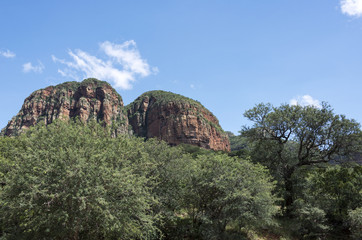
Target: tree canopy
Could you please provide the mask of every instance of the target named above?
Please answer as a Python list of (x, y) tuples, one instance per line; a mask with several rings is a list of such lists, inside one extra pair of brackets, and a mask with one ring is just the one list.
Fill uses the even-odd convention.
[(283, 104), (279, 107), (274, 107), (270, 104), (259, 104), (253, 108), (245, 112), (243, 115), (254, 123), (253, 127), (245, 127), (242, 131), (242, 135), (248, 138), (254, 145), (254, 159), (265, 164), (271, 169), (275, 176), (280, 182), (284, 182), (285, 196), (285, 205), (290, 206), (293, 201), (293, 186), (291, 180), (292, 175), (296, 169), (302, 166), (328, 162), (341, 157), (348, 157), (360, 149), (360, 125), (354, 119), (348, 119), (343, 115), (334, 114), (333, 110), (328, 104), (323, 103), (320, 109), (312, 106), (304, 106)]
[(274, 185), (265, 167), (243, 159), (229, 157), (225, 154), (205, 150), (201, 151), (196, 149), (190, 154), (185, 146), (171, 147), (165, 143), (154, 139), (145, 141), (141, 138), (121, 136), (112, 137), (112, 131), (95, 122), (86, 124), (57, 121), (47, 126), (38, 126), (17, 137), (0, 137), (0, 238), (5, 239), (176, 239), (212, 239), (227, 234), (227, 226), (249, 226), (253, 223), (269, 223), (276, 211), (275, 197), (272, 193)]

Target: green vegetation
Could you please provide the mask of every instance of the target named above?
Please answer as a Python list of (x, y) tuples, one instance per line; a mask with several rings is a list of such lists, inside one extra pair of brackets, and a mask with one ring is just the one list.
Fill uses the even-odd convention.
[[(84, 86), (94, 85), (98, 87), (102, 87), (106, 86), (112, 88), (110, 84), (108, 82), (99, 80), (95, 78), (87, 78), (89, 79), (84, 79), (82, 82), (72, 81), (62, 83), (55, 86), (50, 86), (47, 88), (52, 88), (56, 89), (59, 96), (55, 99), (53, 98), (47, 99), (50, 101), (59, 101), (60, 96), (63, 92), (65, 93), (70, 90), (74, 92), (76, 92), (77, 91), (79, 87)], [(31, 96), (37, 96), (36, 92), (37, 93), (41, 93), (40, 92), (45, 89), (39, 89), (31, 94)], [(122, 101), (122, 97), (114, 90), (114, 94), (116, 94), (119, 100)]]
[(294, 217), (300, 220), (299, 232), (309, 237), (325, 235), (329, 232), (336, 236), (354, 227), (354, 223), (349, 221), (349, 213), (355, 211), (360, 207), (362, 202), (362, 166), (353, 164), (349, 165), (332, 165), (321, 167), (304, 167), (297, 172), (293, 177), (294, 186), (296, 190), (294, 196), (295, 200), (293, 204), (293, 213)]
[(123, 136), (111, 137), (112, 130), (94, 122), (88, 124), (56, 122), (47, 126), (38, 126), (17, 137), (0, 137), (0, 238), (5, 239), (184, 239), (220, 239), (233, 234), (240, 237), (245, 235), (242, 231), (243, 227), (272, 223), (276, 209), (274, 196), (271, 192), (274, 185), (265, 168), (246, 160), (228, 157), (227, 155), (206, 150), (192, 155), (183, 147), (171, 147), (152, 138), (144, 143), (143, 139)]
[(329, 162), (338, 156), (343, 156), (347, 157), (359, 150), (357, 147), (361, 132), (359, 124), (353, 120), (348, 119), (342, 115), (335, 115), (329, 105), (323, 104), (321, 109), (309, 106), (305, 107), (297, 106), (283, 105), (277, 108), (267, 104), (260, 104), (244, 113), (245, 117), (254, 122), (254, 127), (243, 129), (243, 135), (254, 143), (253, 155), (256, 161), (265, 163), (271, 170), (279, 181), (283, 181), (284, 187), (284, 191), (285, 207), (290, 207), (293, 203), (293, 191), (292, 177), (294, 173), (299, 167), (303, 166)]
[[(277, 183), (277, 194), (284, 199), (281, 203), (284, 218), (288, 218), (295, 223), (294, 227), (297, 231), (293, 234), (301, 238), (310, 239), (328, 238), (338, 235), (337, 239), (350, 239), (349, 230), (355, 233), (358, 220), (355, 213), (362, 205), (362, 176), (361, 167), (348, 164), (347, 160), (361, 150), (361, 134), (360, 125), (353, 120), (348, 119), (342, 115), (335, 115), (329, 105), (323, 104), (321, 108), (284, 105), (277, 107), (273, 107), (269, 104), (260, 104), (244, 113), (245, 117), (254, 122), (254, 126), (242, 129), (242, 136), (248, 140), (247, 152), (253, 161), (267, 166)], [(331, 165), (338, 160), (342, 160), (346, 163), (340, 165)]]
[(362, 237), (362, 207), (360, 207), (353, 210), (350, 210), (348, 213), (348, 219), (352, 236), (355, 239), (361, 239)]
[[(325, 104), (320, 108), (283, 105), (277, 108), (267, 104), (260, 104), (246, 112), (245, 116), (254, 122), (254, 126), (242, 129), (240, 137), (228, 132), (233, 152), (228, 154), (204, 149), (187, 144), (171, 147), (164, 142), (153, 139), (147, 140), (115, 132), (121, 119), (107, 127), (94, 121), (84, 124), (79, 121), (62, 122), (58, 121), (46, 126), (40, 124), (19, 136), (13, 137), (0, 137), (0, 239), (201, 239), (216, 240), (237, 239), (362, 239), (362, 166), (347, 160), (357, 156), (361, 149), (361, 131), (358, 123), (343, 116), (334, 114), (330, 106)], [(175, 99), (183, 102), (184, 97), (177, 95)], [(156, 96), (163, 95), (163, 91), (156, 91)]]
[(136, 158), (140, 162), (145, 159), (138, 157), (138, 150), (140, 142), (133, 139), (112, 139), (99, 124), (91, 124), (87, 127), (58, 123), (35, 129), (15, 139), (7, 138), (2, 139), (2, 154), (5, 156), (2, 169), (4, 186), (0, 193), (0, 214), (2, 233), (3, 238), (17, 239), (30, 238), (38, 239), (51, 238), (61, 239), (74, 238), (89, 239), (112, 238), (116, 236), (124, 236), (128, 239), (135, 238), (145, 238), (144, 235), (153, 235), (157, 233), (154, 223), (159, 218), (152, 211), (152, 207), (156, 202), (149, 190), (148, 179), (130, 166), (134, 163), (130, 160)]
[(243, 158), (250, 156), (250, 152), (249, 145), (247, 138), (244, 137), (240, 135), (237, 136), (235, 135), (231, 132), (227, 131), (226, 134), (228, 135), (230, 143), (230, 147), (231, 153), (230, 151), (229, 156), (237, 156)]
[(153, 91), (149, 91), (144, 93), (135, 100), (134, 102), (127, 106), (128, 107), (131, 105), (140, 105), (145, 97), (148, 97), (149, 99), (153, 98), (157, 100), (153, 103), (158, 105), (160, 104), (166, 104), (170, 102), (178, 103), (182, 104), (183, 103), (187, 103), (191, 106), (195, 107), (199, 109), (202, 109), (208, 112), (209, 112), (201, 103), (197, 101), (190, 98), (188, 98), (179, 94), (177, 94), (170, 92), (159, 90), (155, 90)]

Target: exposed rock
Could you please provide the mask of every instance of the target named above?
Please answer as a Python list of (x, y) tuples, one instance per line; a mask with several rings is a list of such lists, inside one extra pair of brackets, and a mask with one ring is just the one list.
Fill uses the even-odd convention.
[(227, 135), (221, 128), (217, 119), (214, 115), (198, 102), (180, 95), (168, 92), (160, 91), (151, 91), (143, 94), (132, 103), (127, 106), (129, 123), (132, 127), (135, 134), (142, 137), (149, 138), (156, 137), (167, 142), (172, 145), (176, 145), (182, 143), (191, 144), (208, 149), (230, 151), (230, 143)]
[(50, 124), (57, 119), (65, 121), (73, 120), (77, 118), (81, 121), (86, 122), (93, 120), (112, 127), (115, 135), (122, 134), (129, 134), (131, 127), (137, 136), (149, 138), (156, 137), (167, 142), (171, 145), (176, 145), (182, 143), (190, 144), (209, 149), (229, 151), (230, 147), (228, 136), (221, 128), (215, 116), (198, 102), (180, 95), (162, 91), (153, 91), (143, 94), (127, 107), (127, 113), (121, 97), (108, 83), (94, 79), (87, 79), (82, 82), (68, 82), (35, 91), (27, 98), (18, 114), (10, 120), (8, 124), (2, 131), (0, 135), (15, 136), (37, 124)]
[(9, 121), (8, 125), (2, 130), (1, 134), (9, 136), (17, 135), (30, 127), (40, 123), (48, 124), (52, 123), (55, 119), (68, 120), (78, 117), (81, 121), (86, 122), (91, 120), (95, 120), (114, 127), (115, 134), (123, 134), (128, 133), (128, 119), (125, 113), (122, 98), (107, 82), (100, 81), (96, 79), (87, 79), (82, 82), (67, 82), (56, 86), (52, 86), (35, 91), (27, 98), (26, 98), (22, 107), (18, 114)]

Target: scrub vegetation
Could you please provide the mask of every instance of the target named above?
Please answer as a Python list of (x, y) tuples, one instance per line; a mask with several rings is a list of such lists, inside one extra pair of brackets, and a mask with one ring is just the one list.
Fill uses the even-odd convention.
[(283, 105), (277, 108), (267, 104), (260, 104), (244, 113), (246, 117), (255, 123), (252, 127), (242, 129), (240, 137), (229, 134), (234, 152), (216, 152), (185, 144), (172, 147), (161, 141), (123, 135), (113, 137), (112, 130), (94, 121), (88, 123), (56, 121), (49, 125), (38, 125), (17, 137), (0, 137), (0, 239), (230, 239), (361, 239), (362, 178), (362, 167), (350, 159), (355, 160), (360, 150), (361, 136), (359, 124), (340, 115), (335, 115), (330, 107), (326, 104), (319, 108)]

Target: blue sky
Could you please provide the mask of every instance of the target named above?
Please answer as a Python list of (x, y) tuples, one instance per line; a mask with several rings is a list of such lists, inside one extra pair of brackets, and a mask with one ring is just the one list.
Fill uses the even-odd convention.
[(181, 94), (199, 101), (216, 115), (223, 129), (237, 133), (247, 121), (243, 116), (244, 111), (261, 102), (269, 102), (275, 105), (286, 103), (313, 104), (317, 106), (322, 101), (328, 102), (337, 112), (362, 123), (362, 0), (305, 0), (301, 1), (281, 0), (243, 0), (217, 1), (213, 0), (153, 1), (26, 1), (0, 1), (0, 75), (1, 83), (0, 106), (0, 128), (5, 127), (7, 123), (20, 109), (25, 98), (37, 89), (91, 76), (110, 82), (122, 96), (126, 105), (146, 91), (160, 89)]

